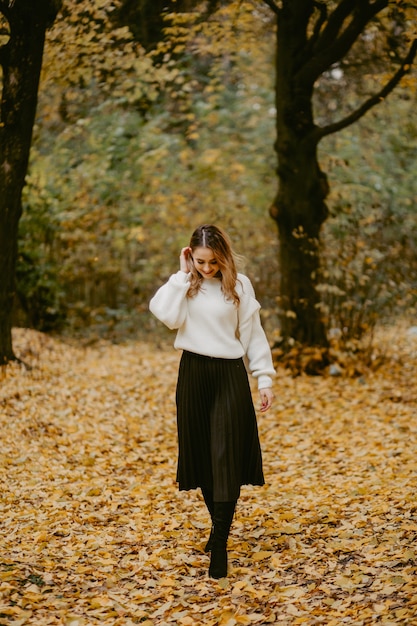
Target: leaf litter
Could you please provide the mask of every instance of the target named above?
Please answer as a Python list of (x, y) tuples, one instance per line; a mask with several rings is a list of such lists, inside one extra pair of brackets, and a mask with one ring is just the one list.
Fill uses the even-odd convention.
[(267, 485), (262, 488), (243, 487), (229, 541), (230, 575), (218, 582), (207, 577), (208, 557), (203, 548), (211, 525), (199, 492), (178, 492), (175, 481), (177, 451), (174, 396), (179, 355), (171, 348), (138, 341), (116, 346), (105, 342), (78, 347), (33, 331), (15, 329), (14, 342), (17, 354), (32, 366), (30, 370), (14, 363), (0, 371), (1, 479), (0, 514), (0, 626), (46, 625), (83, 626), (94, 624), (121, 626), (191, 625), (220, 626), (264, 624), (325, 625), (417, 624), (417, 397), (415, 377), (417, 338), (398, 328), (385, 330), (380, 339), (388, 350), (384, 365), (357, 378), (292, 376), (280, 368), (274, 386), (276, 398), (273, 410), (258, 419)]

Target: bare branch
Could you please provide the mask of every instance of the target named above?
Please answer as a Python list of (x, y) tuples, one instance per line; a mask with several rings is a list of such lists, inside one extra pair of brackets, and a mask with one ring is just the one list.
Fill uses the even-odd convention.
[(279, 9), (278, 5), (273, 1), (275, 0), (263, 0), (272, 10), (277, 16), (279, 13)]
[(316, 49), (320, 50), (327, 47), (332, 42), (336, 39), (345, 20), (354, 9), (351, 0), (342, 0), (330, 15), (327, 24), (322, 33)]
[(321, 35), (316, 50), (328, 49), (332, 47), (332, 43), (340, 39), (339, 34), (346, 19), (350, 15), (352, 15), (352, 20), (350, 26), (343, 32), (348, 32), (356, 24), (355, 32), (357, 33), (358, 28), (362, 29), (371, 18), (379, 13), (384, 8), (388, 5), (388, 0), (377, 0), (371, 3), (367, 0), (357, 0), (353, 3), (352, 0), (342, 0), (329, 17), (328, 22)]
[[(380, 11), (387, 6), (389, 0), (377, 0), (371, 4), (368, 0), (357, 0), (356, 7), (352, 7), (352, 0), (342, 0), (330, 17), (327, 25), (310, 54), (310, 58), (300, 70), (299, 80), (312, 83), (326, 70), (346, 55), (364, 29), (368, 22)], [(353, 18), (343, 31), (339, 32), (350, 13)]]
[(316, 23), (314, 27), (313, 33), (308, 44), (313, 47), (318, 38), (320, 34), (321, 29), (323, 25), (326, 21), (328, 16), (327, 5), (320, 0), (318, 0), (313, 2), (314, 5), (318, 10), (320, 14), (319, 18)]
[(4, 0), (0, 0), (0, 13), (3, 14), (6, 19), (8, 19), (10, 14), (10, 11), (9, 2), (5, 2)]
[(318, 139), (318, 141), (324, 137), (339, 131), (347, 127), (355, 122), (365, 115), (370, 109), (384, 100), (393, 90), (397, 85), (405, 74), (409, 72), (412, 64), (417, 53), (417, 39), (412, 42), (410, 49), (401, 66), (384, 87), (376, 94), (363, 103), (358, 109), (346, 117), (333, 124), (316, 129), (315, 134)]

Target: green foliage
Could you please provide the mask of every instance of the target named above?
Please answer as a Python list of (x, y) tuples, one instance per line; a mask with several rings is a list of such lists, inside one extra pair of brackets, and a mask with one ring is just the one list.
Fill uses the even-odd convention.
[(276, 234), (271, 229), (267, 217), (267, 204), (273, 192), (273, 157), (271, 145), (269, 159), (265, 158), (266, 150), (258, 145), (257, 135), (262, 133), (265, 146), (273, 128), (273, 117), (255, 109), (255, 115), (261, 115), (260, 123), (247, 111), (243, 99), (232, 108), (221, 106), (214, 112), (202, 102), (197, 104), (195, 118), (201, 125), (198, 138), (192, 141), (171, 128), (172, 118), (161, 111), (146, 123), (137, 112), (114, 107), (111, 103), (101, 109), (101, 114), (83, 120), (57, 137), (49, 138), (51, 151), (38, 142), (38, 152), (32, 151), (31, 184), (27, 190), (29, 202), (46, 203), (52, 210), (52, 221), (55, 225), (53, 249), (58, 268), (59, 281), (65, 291), (70, 314), (80, 311), (87, 320), (102, 314), (104, 306), (116, 309), (147, 308), (148, 299), (159, 283), (177, 269), (179, 252), (196, 226), (203, 222), (221, 223), (233, 237), (237, 250), (251, 260), (249, 270), (259, 284), (265, 297), (277, 289), (266, 285), (276, 280)]
[(44, 194), (42, 189), (30, 189), (31, 204), (24, 200), (24, 211), (20, 223), (19, 252), (17, 262), (16, 274), (18, 305), (16, 314), (19, 322), (28, 324), (32, 327), (44, 331), (58, 330), (62, 328), (66, 317), (66, 310), (63, 291), (60, 285), (57, 261), (53, 248), (58, 225), (54, 219), (50, 204)]
[[(262, 55), (271, 64), (268, 34), (255, 52), (236, 40), (234, 52), (218, 46), (222, 23), (228, 25), (225, 15), (204, 29), (197, 23), (198, 37), (190, 39), (189, 21), (183, 32), (188, 34), (187, 49), (179, 60), (176, 46), (154, 53), (166, 59), (154, 70), (156, 97), (147, 112), (133, 99), (119, 97), (126, 89), (126, 73), (114, 68), (113, 85), (118, 81), (111, 94), (105, 85), (97, 92), (94, 45), (87, 41), (93, 52), (91, 63), (94, 76), (84, 72), (83, 85), (77, 84), (80, 68), (74, 73), (65, 71), (55, 63), (45, 68), (44, 89), (39, 108), (39, 123), (32, 153), (30, 182), (27, 192), (28, 204), (49, 206), (51, 220), (56, 226), (53, 236), (53, 257), (58, 269), (57, 279), (63, 290), (71, 324), (77, 326), (111, 317), (134, 308), (145, 311), (150, 296), (160, 282), (177, 269), (179, 250), (188, 240), (192, 230), (202, 222), (214, 221), (223, 225), (233, 237), (237, 250), (250, 260), (249, 272), (259, 287), (260, 297), (272, 307), (277, 287), (276, 236), (267, 217), (267, 208), (273, 194), (274, 178), (273, 132), (274, 124), (272, 71), (253, 76), (246, 69)], [(68, 108), (58, 124), (47, 96), (55, 92), (58, 69), (62, 86), (66, 83), (72, 91), (71, 125), (67, 124)], [(204, 73), (217, 65), (227, 68), (228, 80), (223, 84)], [(168, 37), (180, 37), (172, 18)], [(150, 77), (135, 66), (134, 74), (139, 81)], [(87, 35), (76, 30), (78, 47)], [(53, 33), (51, 47), (57, 48), (57, 35)], [(94, 26), (91, 38), (95, 43), (98, 26)], [(150, 60), (141, 56), (144, 68)], [(70, 26), (75, 27), (75, 18), (70, 18)]]
[[(416, 181), (417, 127), (411, 114), (415, 104), (400, 92), (398, 97), (386, 102), (383, 109), (376, 110), (360, 122), (357, 129), (347, 129), (340, 135), (327, 142), (327, 153), (324, 157), (333, 179), (330, 201), (331, 215), (324, 228), (324, 258), (323, 280), (320, 286), (329, 327), (339, 329), (347, 341), (360, 338), (378, 323), (394, 315), (416, 316), (417, 308), (417, 186)], [(398, 125), (398, 115), (409, 121), (404, 126)]]

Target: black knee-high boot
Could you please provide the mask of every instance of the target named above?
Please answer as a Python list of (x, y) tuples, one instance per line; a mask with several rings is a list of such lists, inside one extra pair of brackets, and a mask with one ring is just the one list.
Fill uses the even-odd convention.
[(212, 523), (210, 535), (206, 545), (205, 544), (204, 552), (210, 552), (211, 550), (214, 533), (214, 526), (213, 521), (214, 509), (213, 492), (207, 488), (203, 487), (201, 489), (204, 500), (211, 517)]
[(213, 516), (214, 528), (214, 532), (211, 549), (211, 558), (209, 570), (209, 575), (213, 578), (218, 579), (227, 576), (227, 542), (235, 510), (236, 502), (214, 502), (214, 512)]

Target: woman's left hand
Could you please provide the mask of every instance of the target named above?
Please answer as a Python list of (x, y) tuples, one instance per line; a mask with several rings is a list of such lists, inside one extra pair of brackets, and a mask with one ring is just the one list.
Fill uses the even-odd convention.
[(261, 402), (260, 412), (264, 412), (266, 411), (271, 407), (274, 396), (271, 388), (264, 388), (259, 390)]

